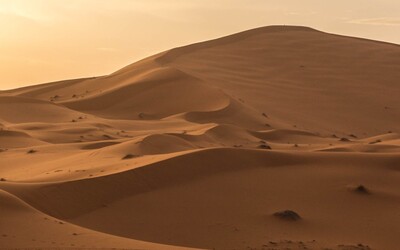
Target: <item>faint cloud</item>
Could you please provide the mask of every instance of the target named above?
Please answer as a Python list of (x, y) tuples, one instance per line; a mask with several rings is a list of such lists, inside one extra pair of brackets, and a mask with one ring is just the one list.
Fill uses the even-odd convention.
[(41, 22), (50, 21), (52, 18), (50, 14), (53, 12), (48, 9), (45, 1), (41, 1), (33, 2), (35, 1), (17, 0), (10, 1), (4, 0), (0, 0), (0, 14), (5, 15), (18, 17), (37, 22), (39, 21)]
[(381, 18), (377, 18), (361, 19), (351, 20), (347, 22), (349, 23), (358, 24), (371, 25), (396, 26), (400, 26), (400, 18), (393, 18), (387, 17), (383, 17)]
[(118, 50), (116, 48), (106, 47), (99, 47), (101, 48), (96, 48), (97, 50), (107, 52), (114, 52)]
[(288, 11), (284, 13), (288, 15), (299, 16), (308, 16), (315, 15), (318, 13), (314, 11), (313, 11), (295, 12), (297, 11)]

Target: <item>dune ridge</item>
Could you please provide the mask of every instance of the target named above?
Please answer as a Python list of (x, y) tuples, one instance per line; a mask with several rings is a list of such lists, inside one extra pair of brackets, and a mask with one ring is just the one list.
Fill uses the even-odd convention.
[[(127, 66), (109, 75), (97, 77), (55, 82), (0, 92), (0, 209), (4, 215), (0, 219), (0, 248), (20, 248), (129, 249), (376, 249), (395, 249), (399, 248), (400, 164), (400, 49), (399, 45), (331, 34), (306, 27), (286, 26), (268, 26), (166, 51)], [(46, 233), (40, 235), (38, 227)]]

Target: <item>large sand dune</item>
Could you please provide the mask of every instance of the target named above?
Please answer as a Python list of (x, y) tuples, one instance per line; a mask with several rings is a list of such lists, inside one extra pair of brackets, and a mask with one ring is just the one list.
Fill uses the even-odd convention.
[(135, 63), (107, 76), (56, 82), (0, 92), (0, 248), (149, 249), (195, 248), (200, 249), (400, 249), (400, 45), (328, 34), (305, 27), (271, 26), (252, 30), (222, 38), (170, 50)]

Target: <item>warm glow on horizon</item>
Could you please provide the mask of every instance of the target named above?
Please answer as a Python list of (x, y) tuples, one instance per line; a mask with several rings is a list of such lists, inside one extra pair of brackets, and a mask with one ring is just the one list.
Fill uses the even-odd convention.
[(368, 38), (396, 43), (400, 43), (400, 2), (396, 0), (373, 0), (335, 1), (308, 0), (304, 1), (292, 0), (253, 0), (249, 1), (227, 0), (216, 1), (206, 0), (118, 0), (109, 1), (95, 0), (75, 0), (67, 1), (45, 0), (0, 0), (0, 89), (9, 89), (27, 85), (52, 81), (109, 74), (128, 64), (145, 57), (170, 48), (218, 37), (257, 27), (278, 24), (288, 24), (308, 26), (328, 32)]

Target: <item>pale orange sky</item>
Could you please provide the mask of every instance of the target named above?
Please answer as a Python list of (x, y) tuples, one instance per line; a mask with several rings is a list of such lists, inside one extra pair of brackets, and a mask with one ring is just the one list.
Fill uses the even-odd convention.
[(152, 54), (175, 47), (222, 36), (256, 27), (277, 24), (303, 25), (329, 32), (380, 40), (400, 44), (400, 0), (339, 0), (333, 1), (311, 0), (249, 0), (245, 1), (231, 0), (102, 0), (0, 0), (0, 89), (6, 89), (58, 80), (103, 75), (108, 74), (122, 67)]

